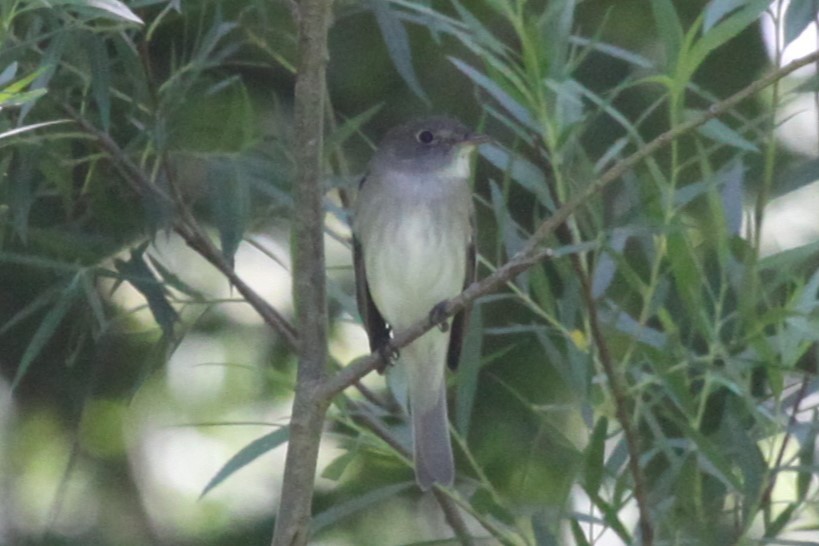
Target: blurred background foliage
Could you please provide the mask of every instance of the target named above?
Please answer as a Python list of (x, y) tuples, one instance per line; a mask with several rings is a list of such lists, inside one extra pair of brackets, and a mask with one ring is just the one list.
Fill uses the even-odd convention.
[[(173, 232), (179, 203), (185, 203), (244, 280), (284, 315), (291, 313), (288, 225), (292, 210), (291, 104), (297, 45), (290, 2), (267, 0), (0, 0), (0, 544), (266, 544), (276, 508), (294, 375), (294, 355), (214, 269)], [(460, 374), (452, 379), (451, 413), (457, 441), (458, 490), (472, 534), (484, 543), (640, 544), (634, 482), (604, 360), (611, 363), (638, 435), (639, 461), (656, 544), (815, 544), (818, 538), (816, 341), (819, 336), (817, 79), (807, 68), (648, 158), (588, 203), (549, 242), (557, 256), (476, 305)], [(337, 2), (330, 37), (327, 97), (327, 244), (333, 361), (343, 364), (368, 351), (354, 305), (347, 221), (337, 190), (353, 190), (379, 136), (395, 123), (430, 112), (447, 112), (495, 137), (497, 143), (482, 150), (475, 183), (482, 277), (513, 255), (543, 218), (614, 163), (790, 58), (816, 49), (816, 7), (812, 1), (746, 0), (375, 0)], [(401, 414), (349, 392), (336, 400), (322, 445), (312, 536), (320, 544), (408, 544), (452, 537), (437, 504), (414, 487), (407, 463), (362, 424), (361, 414), (379, 417), (400, 441), (410, 441)], [(136, 192), (128, 165), (136, 167), (155, 192)], [(381, 397), (385, 380), (373, 375), (364, 384)]]

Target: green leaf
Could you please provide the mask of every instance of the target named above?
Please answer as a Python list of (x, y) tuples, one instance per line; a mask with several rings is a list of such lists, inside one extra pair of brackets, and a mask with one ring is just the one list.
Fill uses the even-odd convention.
[(574, 18), (576, 0), (551, 0), (548, 4), (539, 26), (540, 34), (544, 39), (548, 50), (546, 55), (550, 61), (548, 68), (550, 78), (560, 81), (567, 77), (566, 64), (569, 58), (569, 50), (571, 46), (570, 39)]
[(799, 37), (806, 28), (817, 19), (817, 9), (819, 9), (819, 1), (815, 0), (791, 0), (785, 13), (784, 32), (784, 43), (786, 46)]
[(806, 435), (800, 446), (799, 456), (800, 468), (797, 478), (797, 497), (800, 502), (804, 502), (814, 478), (816, 471), (816, 447), (817, 433), (819, 430), (819, 410), (814, 409), (812, 418), (809, 422), (809, 427)]
[(289, 436), (289, 427), (282, 427), (275, 431), (254, 440), (239, 451), (225, 464), (209, 482), (201, 493), (200, 498), (204, 497), (207, 493), (221, 483), (232, 474), (244, 467), (262, 455), (274, 449), (288, 440)]
[(110, 115), (111, 111), (110, 90), (111, 82), (110, 63), (102, 36), (95, 34), (86, 34), (85, 41), (86, 50), (90, 65), (91, 87), (93, 97), (98, 109), (103, 130), (108, 133), (110, 127)]
[(11, 388), (15, 389), (25, 375), (30, 366), (54, 335), (62, 321), (74, 302), (78, 294), (79, 282), (81, 275), (76, 274), (62, 292), (55, 304), (44, 317), (27, 347), (20, 361), (12, 383)]
[(381, 110), (383, 103), (380, 103), (347, 120), (324, 141), (324, 154), (326, 160), (337, 148), (341, 148), (348, 139), (353, 135), (359, 132), (361, 128)]
[(703, 31), (707, 32), (728, 14), (745, 4), (747, 0), (711, 0), (705, 8), (703, 24)]
[(602, 481), (605, 466), (604, 462), (605, 450), (605, 443), (608, 433), (608, 421), (606, 417), (602, 416), (598, 420), (591, 435), (588, 446), (586, 447), (585, 462), (584, 484), (586, 492), (591, 496), (595, 496), (598, 494)]
[(389, 500), (393, 499), (398, 495), (410, 490), (416, 485), (412, 482), (388, 485), (384, 487), (372, 489), (363, 495), (351, 496), (349, 501), (331, 504), (331, 508), (317, 514), (313, 517), (310, 525), (312, 534), (316, 534), (326, 527), (333, 525), (354, 514), (371, 507), (375, 507)]
[(530, 114), (528, 110), (491, 79), (471, 66), (454, 57), (447, 58), (463, 73), (477, 85), (485, 90), (491, 96), (510, 114), (520, 123), (524, 126), (539, 132), (541, 129), (539, 125)]
[[(731, 146), (744, 151), (755, 152), (759, 151), (758, 147), (753, 143), (743, 137), (723, 122), (717, 119), (711, 119), (697, 129), (700, 134), (714, 141)], [(696, 111), (690, 110), (686, 112), (686, 117), (691, 118), (698, 117), (703, 113)]]
[(0, 85), (4, 85), (11, 81), (15, 77), (18, 66), (17, 60), (7, 66), (0, 74)]
[(771, 0), (747, 0), (744, 6), (721, 21), (701, 37), (691, 48), (685, 59), (685, 70), (680, 75), (681, 79), (686, 82), (712, 51), (724, 44), (757, 21), (760, 15), (768, 8)]
[(651, 0), (652, 11), (657, 28), (658, 37), (663, 43), (667, 66), (667, 72), (674, 72), (673, 68), (677, 63), (677, 58), (681, 52), (684, 36), (682, 25), (675, 8), (672, 0)]
[(249, 187), (241, 165), (231, 160), (216, 162), (208, 172), (208, 180), (210, 191), (210, 205), (214, 213), (215, 222), (219, 233), (222, 253), (232, 268), (234, 265), (234, 259), (250, 219), (251, 195)]
[(577, 520), (573, 519), (572, 518), (571, 522), (571, 529), (575, 542), (579, 546), (591, 546), (587, 539), (583, 530)]
[[(8, 85), (0, 90), (0, 107), (4, 107), (19, 106), (35, 100), (46, 93), (46, 89), (42, 88), (25, 91), (23, 90), (27, 87), (44, 73), (43, 67)], [(17, 67), (16, 61), (7, 67), (0, 76), (0, 85), (1, 85), (13, 78)]]
[(115, 260), (116, 268), (131, 285), (144, 296), (155, 320), (162, 330), (165, 336), (172, 337), (174, 323), (178, 320), (178, 315), (167, 299), (164, 287), (144, 261), (144, 252), (147, 247), (147, 242), (131, 250), (131, 258), (127, 261)]
[(430, 104), (429, 100), (417, 78), (412, 62), (412, 51), (406, 30), (402, 22), (390, 8), (388, 2), (381, 0), (374, 0), (370, 4), (390, 56), (396, 69), (413, 93), (426, 103)]
[(472, 308), (468, 323), (468, 328), (462, 350), (458, 367), (457, 380), (457, 388), (455, 414), (455, 424), (458, 432), (464, 439), (468, 437), (474, 403), (477, 391), (479, 374), (481, 367), (481, 361), (483, 329), (482, 309), (480, 303), (475, 303)]
[(720, 193), (720, 201), (722, 205), (722, 212), (724, 219), (727, 232), (732, 235), (739, 235), (742, 224), (744, 212), (744, 164), (740, 161), (734, 161), (720, 172), (720, 177), (722, 180), (722, 189)]
[(346, 469), (355, 458), (357, 453), (354, 451), (348, 451), (336, 458), (336, 459), (326, 466), (321, 475), (323, 478), (338, 482)]
[(498, 145), (488, 144), (480, 147), (480, 155), (498, 169), (531, 193), (549, 211), (555, 210), (555, 206), (548, 188), (545, 175), (535, 164), (518, 154)]
[(50, 0), (41, 2), (48, 7), (65, 6), (74, 6), (80, 8), (102, 11), (104, 15), (115, 20), (119, 20), (143, 25), (143, 21), (122, 2), (119, 0)]

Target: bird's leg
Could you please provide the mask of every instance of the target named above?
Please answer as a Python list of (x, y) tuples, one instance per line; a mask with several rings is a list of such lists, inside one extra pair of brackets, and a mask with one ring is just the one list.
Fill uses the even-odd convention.
[(447, 321), (447, 300), (444, 300), (435, 305), (429, 313), (429, 319), (432, 324), (436, 324), (439, 328), (441, 332), (447, 332), (449, 329), (449, 325)]
[(388, 341), (376, 349), (381, 359), (380, 363), (377, 365), (376, 369), (382, 376), (386, 371), (388, 367), (396, 362), (399, 356), (399, 352), (390, 345), (392, 344)]

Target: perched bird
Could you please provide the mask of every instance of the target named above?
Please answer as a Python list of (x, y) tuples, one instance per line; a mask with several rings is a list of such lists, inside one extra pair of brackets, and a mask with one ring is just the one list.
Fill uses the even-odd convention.
[[(489, 138), (473, 132), (456, 120), (446, 117), (429, 117), (398, 126), (387, 133), (370, 162), (368, 171), (360, 185), (353, 221), (354, 256), (358, 305), (373, 351), (383, 349), (389, 341), (391, 331), (399, 332), (428, 316), (438, 304), (458, 294), (475, 279), (475, 223), (469, 179), (471, 175), (470, 153)], [(466, 309), (438, 329), (433, 329), (400, 350), (398, 365), (404, 367), (408, 385), (416, 479), (421, 489), (428, 490), (433, 484), (452, 485), (454, 478), (454, 466), (448, 427), (444, 367), (457, 365), (465, 332)]]

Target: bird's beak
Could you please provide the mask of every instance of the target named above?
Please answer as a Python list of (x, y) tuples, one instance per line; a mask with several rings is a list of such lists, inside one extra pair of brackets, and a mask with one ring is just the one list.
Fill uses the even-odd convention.
[(490, 143), (494, 140), (489, 136), (477, 133), (475, 133), (467, 136), (462, 142), (462, 144), (475, 147), (476, 148), (483, 144)]

